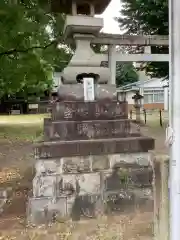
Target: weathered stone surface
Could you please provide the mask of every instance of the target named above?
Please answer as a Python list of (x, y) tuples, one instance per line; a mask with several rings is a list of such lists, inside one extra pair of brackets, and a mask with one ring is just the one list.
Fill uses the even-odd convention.
[(102, 198), (100, 197), (101, 191), (100, 185), (101, 181), (100, 173), (92, 173), (88, 174), (74, 174), (52, 175), (46, 175), (36, 176), (33, 183), (34, 197), (29, 200), (28, 207), (28, 221), (35, 223), (41, 223), (52, 222), (64, 217), (71, 217), (75, 220), (79, 220), (82, 215), (86, 217), (93, 217), (97, 214), (100, 209)]
[(95, 120), (104, 120), (123, 119), (127, 119), (128, 117), (128, 104), (127, 102), (107, 101), (102, 101), (87, 102), (81, 101), (75, 101), (59, 102), (55, 103), (52, 107), (52, 120), (64, 120), (68, 121)]
[(41, 175), (39, 176), (35, 176), (35, 178), (33, 180), (33, 196), (36, 197), (56, 197), (57, 195), (57, 176), (55, 175), (44, 175), (46, 176)]
[(100, 174), (98, 173), (89, 173), (85, 174), (66, 174), (58, 177), (60, 178), (57, 181), (57, 183), (59, 187), (60, 194), (70, 195), (74, 195), (83, 196), (90, 194), (99, 194), (100, 192)]
[(131, 212), (135, 210), (140, 206), (142, 206), (148, 202), (150, 207), (151, 205), (153, 211), (153, 196), (152, 189), (150, 188), (138, 189), (140, 188), (135, 188), (133, 189), (121, 189), (120, 191), (112, 193), (113, 192), (109, 191), (105, 193), (106, 205), (105, 213), (108, 214), (127, 212)]
[(36, 197), (55, 197), (63, 195), (69, 196), (72, 195), (76, 195), (78, 194), (79, 196), (89, 194), (99, 194), (100, 190), (100, 174), (98, 173), (88, 173), (86, 174), (77, 174), (45, 175), (36, 176), (33, 180), (33, 196)]
[(91, 156), (84, 156), (82, 157), (66, 157), (61, 159), (62, 163), (62, 172), (65, 173), (85, 173), (90, 172), (92, 171), (91, 166)]
[(130, 120), (96, 120), (92, 121), (71, 121), (51, 122), (53, 123), (48, 125), (50, 126), (45, 128), (45, 140), (80, 140), (106, 138), (116, 138), (132, 136), (140, 136), (140, 134), (137, 130), (134, 134), (130, 129)]
[(70, 173), (74, 174), (75, 173), (81, 173), (94, 172), (102, 170), (109, 169), (109, 157), (106, 155), (102, 155), (104, 156), (92, 156), (74, 157), (68, 157), (62, 158), (62, 170), (64, 174)]
[(62, 222), (60, 221), (70, 218), (72, 218), (72, 220), (79, 220), (82, 218), (80, 217), (90, 218), (95, 217), (99, 214), (101, 210), (102, 202), (100, 195), (92, 194), (93, 195), (71, 196), (62, 196), (56, 199), (52, 198), (43, 197), (39, 198), (30, 198), (28, 203), (27, 212), (27, 219), (28, 223), (39, 224), (52, 223), (58, 221)]
[(103, 155), (101, 156), (92, 156), (92, 170), (95, 171), (105, 170), (110, 168), (110, 163), (109, 165), (110, 158), (111, 157), (107, 155)]
[(78, 141), (65, 141), (49, 142), (45, 142), (37, 143), (35, 147), (35, 154), (37, 158), (53, 158), (62, 157), (81, 156), (96, 155), (100, 155), (120, 153), (127, 153), (146, 152), (153, 149), (154, 147), (154, 139), (146, 137), (140, 137), (136, 138), (130, 137), (132, 138), (121, 138), (109, 139), (83, 140), (76, 142)]
[[(97, 76), (95, 80), (97, 81), (99, 85), (95, 85), (95, 100), (107, 99), (112, 100), (116, 100), (116, 90), (115, 86), (112, 88), (107, 85), (108, 81), (110, 78), (110, 68), (105, 68), (100, 66), (101, 62), (94, 53), (90, 47), (90, 43), (92, 39), (90, 36), (90, 40), (82, 41), (81, 43), (85, 42), (89, 44), (89, 48), (86, 43), (86, 50), (82, 52), (84, 55), (84, 59), (79, 58), (79, 53), (80, 52), (76, 51), (74, 56), (69, 64), (63, 71), (62, 75), (64, 85), (59, 86), (58, 92), (59, 100), (62, 101), (80, 100), (84, 100), (83, 89), (83, 85), (77, 84), (78, 83), (76, 79), (83, 73), (84, 77), (92, 76), (92, 71), (95, 77)], [(74, 26), (73, 29), (67, 25), (66, 33), (65, 33), (67, 37), (72, 36), (79, 26)], [(97, 31), (102, 26), (94, 26), (92, 33)], [(91, 66), (87, 65), (89, 54), (90, 56), (90, 62)], [(82, 37), (87, 36), (82, 30)], [(80, 45), (79, 41), (80, 40), (76, 41), (77, 45)], [(82, 66), (72, 66), (78, 64)], [(103, 91), (103, 89), (107, 89), (107, 91)], [(103, 85), (105, 87), (98, 87)], [(103, 19), (98, 19), (101, 21)], [(76, 36), (74, 34), (74, 39)]]
[[(83, 84), (77, 84), (76, 79), (72, 76), (78, 75), (78, 73), (76, 67), (69, 66), (66, 70), (67, 74), (64, 73), (63, 76), (67, 79), (63, 81), (69, 82), (70, 81), (75, 81), (75, 84), (69, 84), (61, 85), (59, 89), (58, 90), (58, 99), (61, 101), (84, 101), (84, 91)], [(95, 87), (95, 100), (98, 101), (116, 101), (117, 99), (116, 86), (114, 85), (100, 84), (96, 84)], [(96, 71), (101, 71), (101, 77), (102, 78), (98, 79), (98, 82), (106, 81), (106, 84), (109, 79), (111, 79), (107, 76), (110, 75), (110, 69), (102, 67), (92, 67), (90, 68), (95, 70)], [(93, 59), (92, 53), (90, 53), (91, 57), (91, 64), (97, 64), (98, 64), (98, 62), (96, 63), (96, 55), (94, 55), (93, 53), (94, 57)], [(78, 71), (85, 72), (88, 71), (88, 68), (89, 67), (86, 66), (79, 68)], [(86, 61), (79, 59), (78, 64), (83, 64), (81, 63), (86, 64)], [(65, 75), (69, 75), (70, 74), (69, 78)], [(75, 73), (74, 75), (73, 70), (74, 68)], [(101, 63), (99, 60), (99, 66)], [(81, 71), (81, 69), (84, 69), (84, 71)], [(69, 71), (71, 68), (72, 72)], [(77, 64), (76, 61), (74, 64)], [(72, 77), (70, 80), (70, 76)], [(73, 64), (72, 62), (70, 63)]]
[(42, 175), (47, 175), (60, 174), (65, 173), (63, 174), (85, 173), (102, 170), (126, 167), (130, 167), (134, 169), (138, 169), (139, 167), (146, 166), (150, 166), (152, 157), (151, 153), (144, 153), (140, 152), (142, 153), (134, 153), (130, 154), (128, 153), (124, 154), (122, 153), (118, 154), (106, 155), (99, 156), (101, 155), (85, 156), (69, 157), (50, 159), (39, 159), (37, 160), (35, 165), (36, 173), (37, 176)]
[(110, 156), (106, 155), (101, 155), (103, 156), (92, 156), (92, 170), (94, 171), (98, 171), (105, 170), (110, 168), (109, 159), (110, 161)]
[(117, 154), (111, 155), (110, 160), (110, 168), (123, 167), (128, 167), (139, 168), (141, 166), (149, 166), (151, 163), (152, 158), (152, 154), (151, 153), (147, 153), (139, 152), (137, 153), (130, 153), (126, 154), (120, 153), (122, 154)]
[(49, 127), (51, 126), (51, 118), (44, 118), (44, 133), (45, 133), (49, 131)]
[(58, 174), (62, 173), (61, 160), (57, 158), (58, 159), (47, 159), (46, 161), (39, 159), (36, 161), (35, 167), (36, 171), (36, 175), (40, 175), (45, 174), (43, 175), (54, 174)]
[(152, 168), (143, 167), (138, 169), (124, 168), (126, 167), (119, 169), (115, 169), (110, 173), (105, 173), (104, 179), (105, 185), (105, 191), (116, 192), (123, 189), (127, 189), (131, 190), (135, 188), (147, 188), (151, 187), (153, 178), (153, 175)]
[(5, 189), (0, 189), (0, 214), (3, 213), (5, 205), (6, 205), (8, 197), (7, 190)]
[(60, 198), (56, 198), (56, 199), (49, 197), (34, 198), (30, 198), (28, 203), (27, 210), (27, 219), (28, 223), (39, 224), (54, 222), (58, 219), (60, 219), (68, 216), (67, 196), (61, 196)]
[[(139, 154), (127, 154), (113, 155), (117, 158), (119, 157), (121, 164), (116, 165), (116, 168), (111, 170), (107, 169), (100, 172), (90, 173), (81, 173), (71, 174), (55, 174), (47, 175), (47, 171), (44, 175), (36, 176), (35, 179), (40, 179), (39, 181), (35, 180), (33, 189), (37, 190), (30, 202), (28, 206), (28, 220), (36, 224), (57, 221), (64, 219), (71, 218), (74, 220), (79, 220), (83, 217), (95, 217), (102, 212), (110, 214), (117, 211), (121, 212), (133, 210), (139, 205), (143, 204), (147, 201), (151, 201), (152, 197), (152, 189), (151, 185), (152, 181), (152, 168), (147, 163), (152, 155), (143, 153)], [(96, 170), (96, 168), (93, 169), (93, 161), (100, 163), (107, 156), (90, 156), (86, 158), (84, 158), (88, 162), (92, 161), (92, 170)], [(63, 164), (71, 160), (71, 158), (62, 158), (61, 168)], [(51, 166), (51, 161), (48, 159), (44, 159), (44, 163)], [(59, 163), (59, 159), (53, 159), (54, 163)], [(106, 160), (111, 160), (111, 156), (108, 155)], [(78, 164), (78, 158), (77, 156), (75, 164)], [(123, 163), (127, 160), (127, 164)]]

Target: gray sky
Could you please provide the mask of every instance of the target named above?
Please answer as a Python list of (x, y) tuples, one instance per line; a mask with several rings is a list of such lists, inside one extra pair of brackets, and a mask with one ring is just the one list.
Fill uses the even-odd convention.
[(104, 19), (104, 27), (103, 32), (110, 33), (120, 33), (120, 28), (119, 30), (118, 24), (113, 18), (120, 15), (119, 12), (121, 8), (121, 1), (119, 0), (111, 0), (111, 2), (105, 11), (102, 15), (99, 16), (102, 16)]

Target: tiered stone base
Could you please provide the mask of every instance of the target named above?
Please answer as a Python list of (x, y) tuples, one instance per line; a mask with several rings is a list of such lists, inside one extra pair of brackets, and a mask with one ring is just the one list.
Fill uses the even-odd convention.
[[(62, 158), (60, 159), (38, 159), (36, 165), (36, 175), (33, 181), (33, 196), (30, 200), (28, 206), (28, 220), (32, 223), (43, 223), (69, 217), (77, 220), (83, 217), (95, 217), (100, 214), (107, 212), (108, 210), (113, 211), (113, 208), (120, 208), (117, 210), (124, 211), (125, 209), (125, 204), (128, 208), (136, 205), (139, 201), (147, 199), (150, 197), (152, 177), (151, 160), (151, 153), (138, 153), (136, 154), (124, 154), (109, 156), (98, 156)], [(120, 204), (114, 204), (115, 200)]]
[(123, 103), (112, 102), (110, 103), (99, 103), (66, 102), (62, 103), (57, 103), (52, 110), (52, 119), (45, 119), (45, 142), (36, 144), (36, 174), (33, 183), (33, 196), (29, 200), (27, 212), (29, 222), (38, 224), (59, 221), (65, 218), (71, 218), (77, 221), (83, 217), (91, 218), (108, 212), (129, 210), (130, 206), (134, 206), (141, 201), (150, 198), (151, 194), (152, 171), (151, 164), (151, 154), (147, 151), (154, 148), (154, 140), (150, 138), (140, 136), (140, 132), (134, 132), (130, 122), (127, 118), (127, 112)]

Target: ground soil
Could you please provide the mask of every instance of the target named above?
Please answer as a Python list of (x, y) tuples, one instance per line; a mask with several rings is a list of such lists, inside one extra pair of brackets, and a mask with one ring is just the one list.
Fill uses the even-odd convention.
[[(13, 236), (17, 237), (13, 239), (39, 239), (41, 238), (21, 238), (19, 234), (18, 236), (12, 232), (16, 231), (17, 234), (20, 229), (25, 229), (25, 220), (26, 206), (27, 196), (31, 194), (32, 182), (33, 176), (34, 174), (33, 169), (34, 163), (32, 142), (28, 141), (16, 140), (12, 140), (10, 141), (4, 137), (0, 141), (0, 188), (9, 188), (9, 201), (0, 217), (0, 231), (5, 232), (6, 238), (0, 235), (0, 239), (8, 239), (7, 234), (10, 230)], [(167, 150), (164, 144), (165, 138), (165, 130), (160, 127), (154, 129), (146, 126), (142, 128), (143, 133), (148, 136), (151, 136), (156, 139), (156, 146), (155, 153), (167, 153)], [(147, 231), (144, 235), (144, 238), (139, 237), (133, 239), (148, 239), (148, 235), (147, 232), (151, 231), (149, 226), (143, 227), (144, 219), (148, 219), (152, 217), (152, 211), (143, 212), (141, 218), (141, 224), (141, 228), (146, 228)], [(115, 216), (113, 220), (115, 225), (119, 224), (120, 219)], [(98, 231), (91, 227), (89, 228), (90, 225), (88, 225), (89, 231), (92, 236), (94, 231)], [(124, 237), (122, 238), (97, 238), (100, 239), (125, 239)], [(56, 239), (77, 239), (75, 238), (68, 238), (62, 237)], [(93, 238), (85, 238), (88, 239), (96, 239), (95, 237)], [(132, 231), (137, 231), (137, 227)], [(129, 230), (127, 230), (126, 235), (128, 235)], [(78, 224), (78, 226), (77, 229), (81, 227)], [(137, 223), (137, 217), (136, 219), (136, 225)], [(130, 227), (132, 229), (131, 222)], [(127, 239), (131, 239), (129, 236)], [(45, 239), (45, 235), (44, 237), (42, 239)]]

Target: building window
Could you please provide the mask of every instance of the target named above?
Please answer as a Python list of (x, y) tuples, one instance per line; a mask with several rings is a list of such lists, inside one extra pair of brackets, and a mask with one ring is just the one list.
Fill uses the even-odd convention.
[(163, 103), (164, 101), (164, 90), (148, 90), (146, 91), (145, 89), (144, 94), (144, 101), (145, 105), (147, 103)]
[(148, 94), (144, 94), (144, 103), (153, 103), (153, 94), (151, 93), (146, 93)]

